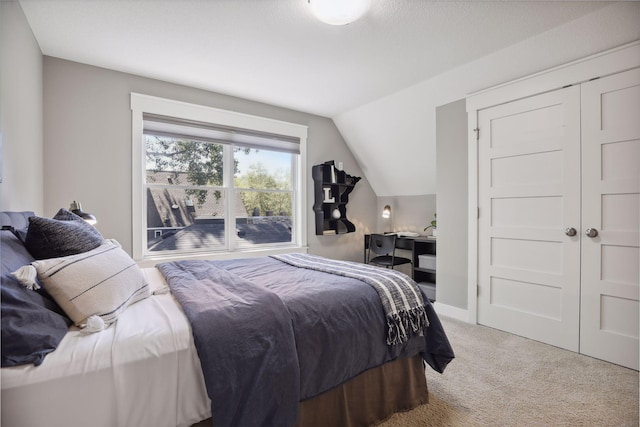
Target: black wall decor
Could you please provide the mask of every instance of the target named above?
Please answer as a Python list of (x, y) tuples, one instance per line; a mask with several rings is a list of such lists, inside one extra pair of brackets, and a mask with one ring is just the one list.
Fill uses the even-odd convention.
[(352, 176), (336, 168), (334, 161), (327, 161), (322, 164), (313, 166), (312, 171), (312, 175), (314, 182), (314, 188), (315, 198), (313, 209), (315, 213), (316, 229), (316, 235), (342, 234), (355, 231), (355, 225), (347, 219), (346, 212), (346, 206), (348, 202), (348, 196), (353, 190), (356, 183), (362, 178)]

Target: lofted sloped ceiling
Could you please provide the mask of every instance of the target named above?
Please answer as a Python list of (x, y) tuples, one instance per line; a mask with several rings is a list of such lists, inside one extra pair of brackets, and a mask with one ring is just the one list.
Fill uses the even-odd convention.
[[(563, 26), (611, 7), (612, 2), (576, 1), (481, 1), (373, 0), (370, 11), (357, 22), (339, 27), (323, 24), (312, 17), (307, 0), (21, 0), (21, 5), (42, 51), (46, 55), (204, 89), (332, 118), (337, 125), (378, 195), (403, 195), (435, 193), (435, 143), (432, 110), (425, 116), (412, 93), (465, 66)], [(620, 7), (610, 14), (626, 19), (640, 17), (637, 3)], [(557, 60), (573, 59), (580, 50), (571, 42), (564, 45)], [(464, 96), (453, 90), (442, 103)], [(516, 69), (515, 73), (541, 70), (531, 63), (532, 70)], [(630, 41), (628, 31), (619, 36), (622, 42)], [(438, 99), (424, 100), (433, 107)], [(488, 79), (474, 84), (498, 83)], [(589, 50), (600, 48), (596, 42)]]

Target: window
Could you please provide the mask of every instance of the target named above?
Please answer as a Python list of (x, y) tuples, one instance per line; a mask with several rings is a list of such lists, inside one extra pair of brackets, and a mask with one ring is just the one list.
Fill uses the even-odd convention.
[(220, 254), (301, 247), (305, 245), (304, 167), (306, 127), (299, 125), (132, 93), (133, 129), (133, 172), (134, 258), (141, 259), (158, 256), (183, 256), (187, 254), (210, 253)]
[(239, 247), (249, 247), (260, 244), (269, 243), (287, 243), (292, 241), (292, 222), (294, 196), (291, 169), (297, 160), (296, 155), (291, 153), (249, 148), (241, 149), (235, 148), (234, 153), (235, 172), (234, 177), (234, 186), (236, 193), (236, 211), (243, 217), (237, 217), (236, 226), (239, 230), (237, 242)]

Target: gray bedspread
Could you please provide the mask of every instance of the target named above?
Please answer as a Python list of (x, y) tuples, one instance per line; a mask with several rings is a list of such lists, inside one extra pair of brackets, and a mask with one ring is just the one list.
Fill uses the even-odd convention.
[(413, 337), (401, 345), (390, 346), (386, 344), (386, 320), (377, 292), (370, 286), (359, 280), (296, 267), (268, 257), (219, 261), (186, 261), (165, 263), (158, 265), (192, 325), (195, 343), (201, 362), (208, 393), (212, 401), (213, 422), (215, 426), (293, 426), (297, 420), (299, 401), (310, 398), (341, 384), (362, 372), (400, 357), (408, 357), (419, 353), (437, 372), (442, 372), (454, 354), (432, 306), (427, 302), (426, 307), (430, 325), (421, 336)]
[(403, 273), (394, 270), (371, 265), (345, 261), (329, 259), (315, 255), (300, 253), (292, 253), (271, 256), (274, 258), (294, 266), (358, 279), (372, 286), (378, 294), (387, 320), (387, 345), (398, 345), (408, 340), (411, 335), (422, 335), (424, 329), (429, 325), (424, 302), (417, 284), (409, 277)]

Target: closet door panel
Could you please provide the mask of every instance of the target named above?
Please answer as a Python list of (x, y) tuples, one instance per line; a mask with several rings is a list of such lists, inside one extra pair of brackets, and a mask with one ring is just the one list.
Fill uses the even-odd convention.
[[(638, 370), (639, 356), (640, 314), (640, 264), (640, 70), (637, 69), (582, 84), (582, 187), (583, 191), (582, 228), (582, 264), (580, 352)], [(588, 228), (597, 229), (597, 236), (588, 237), (585, 233)]]
[(580, 236), (567, 236), (563, 230), (568, 227), (580, 228), (580, 142), (579, 87), (571, 87), (482, 110), (478, 114), (479, 142), (479, 193), (478, 323), (576, 351), (579, 343), (579, 290)]

